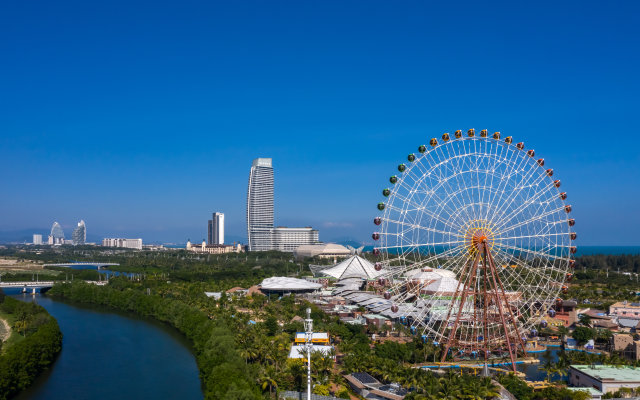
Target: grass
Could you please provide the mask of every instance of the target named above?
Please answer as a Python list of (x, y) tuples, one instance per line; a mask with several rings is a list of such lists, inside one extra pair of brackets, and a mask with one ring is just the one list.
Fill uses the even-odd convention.
[[(16, 343), (21, 342), (19, 341), (25, 340), (23, 336), (13, 329), (12, 328), (9, 338), (3, 343), (2, 348), (2, 354), (10, 347)], [(5, 313), (0, 310), (0, 318), (3, 319), (12, 327), (15, 322), (15, 316), (11, 314)], [(4, 329), (3, 325), (0, 329)]]

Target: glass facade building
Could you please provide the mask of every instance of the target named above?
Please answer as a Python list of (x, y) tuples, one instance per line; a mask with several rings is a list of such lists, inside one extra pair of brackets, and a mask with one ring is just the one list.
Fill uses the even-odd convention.
[(272, 249), (271, 233), (274, 227), (274, 182), (272, 162), (272, 158), (258, 158), (253, 160), (248, 183), (247, 202), (247, 232), (249, 251), (263, 251)]
[(212, 220), (208, 220), (208, 236), (207, 245), (220, 245), (224, 244), (224, 213), (215, 212), (217, 213), (213, 213)]
[(73, 245), (84, 245), (86, 242), (86, 228), (85, 223), (82, 219), (73, 231), (72, 234), (72, 239)]
[(64, 244), (64, 233), (62, 229), (60, 224), (58, 222), (54, 222), (52, 226), (50, 234), (48, 243), (52, 245), (59, 245)]

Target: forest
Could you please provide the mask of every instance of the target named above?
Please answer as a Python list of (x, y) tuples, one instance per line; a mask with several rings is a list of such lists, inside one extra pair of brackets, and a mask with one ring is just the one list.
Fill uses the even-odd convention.
[(4, 400), (10, 398), (29, 386), (40, 373), (47, 369), (55, 360), (62, 347), (62, 334), (55, 319), (49, 315), (45, 309), (35, 303), (27, 303), (5, 296), (0, 288), (0, 317), (10, 322), (12, 326), (12, 335), (2, 346), (0, 354), (0, 399)]

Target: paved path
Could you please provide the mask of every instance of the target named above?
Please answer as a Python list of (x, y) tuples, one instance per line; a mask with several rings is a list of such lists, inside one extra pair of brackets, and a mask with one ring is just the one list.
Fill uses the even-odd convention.
[(0, 318), (0, 342), (6, 341), (10, 335), (11, 333), (11, 329), (9, 325), (6, 320)]

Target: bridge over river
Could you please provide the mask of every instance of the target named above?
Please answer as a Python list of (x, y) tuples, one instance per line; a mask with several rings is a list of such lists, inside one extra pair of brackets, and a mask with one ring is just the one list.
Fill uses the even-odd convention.
[[(35, 294), (38, 288), (41, 292), (43, 288), (47, 290), (52, 288), (55, 282), (53, 281), (24, 281), (22, 282), (0, 282), (0, 288), (22, 288), (22, 292), (25, 293), (31, 289), (31, 292)], [(85, 281), (85, 282), (94, 284), (102, 286), (107, 284), (107, 281)]]
[(65, 267), (69, 268), (80, 267), (94, 267), (99, 269), (111, 266), (119, 266), (119, 263), (97, 262), (70, 262), (68, 263), (60, 263), (44, 264), (43, 267)]

